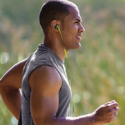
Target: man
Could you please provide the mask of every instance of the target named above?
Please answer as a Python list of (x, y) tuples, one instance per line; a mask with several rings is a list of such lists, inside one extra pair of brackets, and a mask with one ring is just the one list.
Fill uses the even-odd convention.
[[(80, 42), (82, 33), (85, 31), (81, 23), (81, 19), (80, 14), (78, 8), (74, 3), (64, 0), (50, 0), (45, 3), (42, 7), (39, 18), (44, 34), (44, 42), (38, 48), (30, 57), (15, 65), (3, 76), (0, 82), (0, 92), (4, 102), (13, 115), (19, 120), (19, 125), (103, 125), (112, 122), (117, 114), (118, 110), (118, 105), (115, 101), (109, 102), (101, 106), (92, 113), (90, 114), (72, 118), (73, 117), (69, 117), (69, 105), (71, 98), (71, 90), (68, 82), (66, 73), (64, 65), (64, 60), (67, 52), (71, 49), (76, 49), (81, 46)], [(22, 97), (20, 93), (19, 88), (21, 88), (21, 81), (22, 83)], [(21, 76), (23, 71), (23, 77)], [(22, 104), (20, 103), (22, 98)]]

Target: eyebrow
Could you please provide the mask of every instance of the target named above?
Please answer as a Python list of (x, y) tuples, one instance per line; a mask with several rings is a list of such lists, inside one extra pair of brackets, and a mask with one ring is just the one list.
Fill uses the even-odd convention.
[(82, 19), (77, 19), (79, 18), (75, 19), (76, 20), (79, 22), (82, 22)]

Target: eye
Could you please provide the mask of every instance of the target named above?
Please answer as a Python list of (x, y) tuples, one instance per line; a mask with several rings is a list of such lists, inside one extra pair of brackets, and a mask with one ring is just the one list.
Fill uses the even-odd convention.
[(80, 22), (75, 22), (77, 24)]

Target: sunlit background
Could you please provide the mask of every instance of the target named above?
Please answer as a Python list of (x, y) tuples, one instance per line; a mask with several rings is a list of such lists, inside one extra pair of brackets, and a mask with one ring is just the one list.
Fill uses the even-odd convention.
[[(83, 25), (86, 31), (83, 33), (81, 45), (82, 43), (82, 47), (78, 50), (71, 50), (68, 55), (70, 67), (70, 75), (72, 87), (73, 95), (73, 101), (75, 109), (73, 116), (77, 116), (90, 113), (94, 111), (97, 107), (104, 103), (108, 101), (115, 100), (119, 103), (120, 110), (117, 117), (114, 122), (109, 125), (125, 125), (125, 68), (125, 0), (71, 0), (77, 4), (80, 10), (83, 21)], [(38, 21), (38, 17), (41, 6), (46, 0), (0, 0), (0, 77), (12, 66), (16, 63), (25, 58), (35, 51), (38, 45), (43, 42), (43, 34)], [(11, 114), (6, 107), (0, 96), (0, 125), (16, 125), (17, 121)]]

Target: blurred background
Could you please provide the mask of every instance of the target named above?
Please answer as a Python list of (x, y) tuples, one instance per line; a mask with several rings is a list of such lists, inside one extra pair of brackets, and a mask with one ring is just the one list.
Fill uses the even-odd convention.
[[(77, 116), (90, 113), (94, 111), (97, 107), (104, 103), (108, 101), (116, 100), (119, 104), (120, 110), (118, 115), (114, 122), (109, 125), (125, 125), (125, 117), (124, 119), (125, 111), (125, 0), (70, 0), (77, 4), (80, 10), (83, 21), (82, 24), (86, 30), (83, 34), (81, 43), (82, 45), (80, 49), (76, 50), (71, 50), (68, 54), (69, 61), (70, 67), (70, 73), (72, 86), (73, 96), (73, 101), (75, 109), (73, 116)], [(12, 1), (4, 0), (0, 0), (0, 79), (6, 71), (16, 63), (20, 61), (28, 56), (35, 51), (38, 45), (43, 42), (43, 33), (40, 27), (38, 19), (40, 9), (42, 5), (46, 0), (10, 0)], [(3, 102), (0, 95), (0, 125), (16, 125), (17, 121), (11, 114), (6, 107)]]

